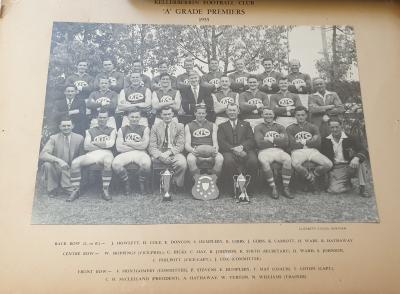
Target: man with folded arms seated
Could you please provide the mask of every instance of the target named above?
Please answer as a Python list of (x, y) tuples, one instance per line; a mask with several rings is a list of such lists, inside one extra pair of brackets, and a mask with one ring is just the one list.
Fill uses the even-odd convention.
[[(200, 170), (198, 164), (199, 163), (206, 161), (213, 166), (210, 172), (219, 176), (221, 172), (223, 161), (223, 156), (218, 152), (217, 127), (214, 123), (209, 122), (206, 118), (206, 108), (204, 104), (196, 105), (195, 116), (196, 118), (185, 126), (185, 148), (188, 153), (187, 158), (187, 163), (190, 171), (193, 176), (196, 174), (200, 174)], [(211, 146), (209, 154), (200, 154), (197, 149), (199, 147), (204, 145)]]
[(294, 59), (289, 61), (290, 72), (287, 77), (290, 84), (289, 89), (290, 92), (300, 94), (309, 94), (311, 91), (311, 79), (309, 74), (300, 72), (300, 69), (301, 65), (299, 60)]
[(291, 156), (283, 150), (288, 147), (288, 137), (284, 127), (274, 121), (274, 111), (268, 107), (264, 107), (262, 111), (262, 115), (264, 122), (256, 126), (254, 132), (255, 141), (259, 150), (258, 159), (260, 162), (264, 172), (266, 179), (272, 190), (272, 198), (277, 199), (279, 195), (277, 190), (271, 165), (274, 161), (282, 164), (283, 195), (288, 198), (293, 198), (289, 190), (289, 185), (292, 173)]
[(245, 63), (244, 59), (237, 59), (234, 64), (235, 66), (235, 72), (232, 73), (228, 75), (231, 81), (231, 89), (237, 93), (241, 93), (248, 89), (248, 77), (251, 75), (246, 71), (245, 67)]
[(117, 105), (118, 99), (118, 94), (115, 92), (109, 89), (110, 83), (108, 77), (104, 75), (98, 77), (99, 81), (99, 89), (91, 93), (87, 102), (87, 108), (91, 109), (91, 113), (93, 118), (90, 123), (90, 128), (96, 127), (97, 123), (97, 117), (99, 109), (107, 110), (110, 116), (108, 122), (108, 126), (112, 127), (116, 130), (116, 122), (114, 116)]
[(216, 114), (216, 118), (215, 122), (217, 126), (222, 123), (229, 120), (226, 114), (227, 105), (231, 103), (238, 104), (239, 94), (234, 92), (230, 89), (230, 79), (226, 76), (222, 76), (220, 79), (220, 87), (217, 92), (213, 94), (214, 106), (214, 110)]
[(67, 116), (59, 119), (59, 133), (51, 136), (41, 151), (39, 156), (40, 160), (44, 162), (43, 167), (44, 167), (46, 186), (46, 190), (50, 196), (54, 196), (61, 192), (70, 194), (72, 188), (70, 181), (70, 169), (71, 163), (75, 158), (84, 154), (84, 150), (83, 146), (84, 138), (80, 135), (72, 132), (73, 126), (71, 119)]
[(116, 150), (121, 153), (115, 157), (112, 164), (112, 168), (117, 176), (123, 181), (124, 194), (128, 195), (130, 191), (130, 188), (126, 166), (133, 163), (139, 165), (139, 180), (140, 190), (142, 194), (147, 193), (146, 188), (150, 176), (151, 160), (146, 151), (149, 143), (149, 128), (139, 124), (140, 116), (141, 118), (140, 111), (136, 110), (128, 112), (129, 125), (121, 127), (118, 131), (116, 142)]
[(288, 90), (289, 83), (286, 77), (282, 77), (279, 81), (279, 92), (270, 96), (271, 107), (276, 115), (276, 122), (282, 125), (286, 128), (291, 124), (296, 122), (296, 119), (294, 117), (294, 109), (299, 106), (302, 106), (302, 103), (298, 95), (299, 94), (290, 93)]
[[(148, 126), (148, 121), (147, 117), (151, 111), (151, 93), (150, 89), (141, 84), (141, 73), (132, 73), (130, 76), (130, 85), (127, 87), (121, 90), (118, 100), (118, 105), (117, 110), (121, 112), (125, 112), (133, 110), (140, 110), (142, 114), (139, 124), (146, 126)], [(122, 126), (130, 124), (125, 114), (122, 121)]]
[(160, 88), (154, 91), (152, 95), (152, 106), (153, 110), (157, 113), (154, 123), (155, 124), (162, 120), (159, 116), (160, 110), (165, 107), (172, 107), (174, 114), (174, 120), (178, 121), (176, 116), (181, 106), (181, 96), (179, 91), (171, 88), (171, 76), (166, 73), (162, 73), (159, 77)]
[(150, 134), (150, 141), (148, 150), (151, 157), (152, 157), (153, 163), (158, 162), (164, 163), (166, 165), (174, 171), (173, 177), (173, 181), (178, 190), (183, 190), (184, 182), (184, 177), (187, 166), (186, 159), (182, 152), (184, 149), (185, 141), (183, 124), (177, 122), (172, 120), (173, 116), (173, 111), (171, 107), (165, 107), (160, 110), (160, 117), (162, 121), (153, 125)]
[(278, 81), (281, 79), (282, 75), (281, 73), (274, 70), (273, 59), (269, 58), (264, 58), (262, 62), (263, 68), (264, 66), (265, 71), (258, 76), (260, 83), (260, 87), (259, 85), (260, 90), (267, 94), (271, 94), (279, 92)]
[(209, 87), (213, 89), (213, 91), (217, 91), (220, 87), (221, 86), (220, 79), (223, 75), (223, 74), (219, 69), (219, 61), (216, 59), (211, 59), (208, 66), (209, 68), (209, 72), (203, 75), (201, 79), (201, 82), (204, 86)]
[(359, 141), (344, 133), (342, 123), (339, 119), (330, 119), (329, 124), (331, 134), (322, 139), (321, 148), (321, 152), (331, 160), (334, 164), (332, 169), (329, 174), (329, 183), (328, 192), (333, 193), (341, 193), (349, 191), (352, 187), (351, 182), (351, 178), (358, 177), (359, 183), (359, 192), (362, 197), (370, 197), (365, 188), (367, 179), (366, 178), (366, 167), (364, 163), (368, 156), (365, 148), (361, 145)]
[(71, 182), (73, 190), (70, 196), (67, 200), (69, 202), (76, 200), (79, 196), (80, 192), (81, 172), (81, 168), (95, 164), (101, 165), (103, 166), (102, 175), (103, 189), (102, 198), (105, 200), (112, 200), (108, 190), (112, 174), (111, 166), (114, 158), (111, 148), (114, 146), (116, 137), (116, 129), (107, 126), (107, 122), (109, 118), (108, 112), (100, 110), (97, 117), (98, 124), (99, 125), (86, 131), (86, 136), (84, 142), (84, 148), (88, 153), (73, 160), (71, 166)]
[[(316, 189), (316, 177), (322, 177), (332, 168), (333, 164), (327, 157), (319, 152), (318, 149), (321, 143), (321, 139), (318, 127), (306, 121), (308, 113), (308, 111), (303, 105), (295, 108), (294, 113), (297, 122), (291, 125), (286, 129), (289, 140), (289, 145), (291, 152), (292, 165), (295, 171), (303, 177)], [(313, 172), (310, 172), (302, 165), (307, 161), (315, 163), (317, 166)]]
[(253, 75), (248, 77), (248, 83), (249, 89), (239, 94), (239, 103), (241, 115), (241, 118), (245, 121), (249, 122), (253, 130), (256, 125), (265, 121), (261, 117), (261, 111), (264, 106), (269, 106), (269, 100), (268, 95), (258, 89), (259, 83), (257, 77)]

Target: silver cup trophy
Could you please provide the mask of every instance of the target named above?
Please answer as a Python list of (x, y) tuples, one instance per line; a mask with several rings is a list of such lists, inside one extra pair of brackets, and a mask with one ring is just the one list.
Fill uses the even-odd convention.
[(169, 193), (171, 180), (172, 178), (173, 172), (169, 171), (169, 169), (166, 169), (166, 170), (160, 173), (161, 178), (160, 179), (160, 193), (164, 192), (163, 200), (171, 200), (171, 197)]
[[(248, 194), (246, 189), (250, 181), (251, 177), (252, 176), (248, 175), (244, 176), (241, 172), (239, 175), (234, 175), (233, 178), (234, 182), (234, 186), (235, 198), (237, 198), (237, 202), (243, 202), (248, 203), (250, 202)], [(237, 190), (241, 191), (240, 192), (239, 196), (237, 196)]]

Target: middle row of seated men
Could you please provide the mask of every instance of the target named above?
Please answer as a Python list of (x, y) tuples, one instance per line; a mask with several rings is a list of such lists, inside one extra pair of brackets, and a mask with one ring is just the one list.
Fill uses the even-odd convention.
[[(262, 120), (252, 131), (250, 123), (238, 118), (240, 107), (234, 103), (228, 103), (225, 109), (227, 120), (218, 126), (207, 119), (207, 107), (203, 102), (195, 106), (194, 111), (195, 119), (185, 126), (174, 119), (174, 109), (170, 106), (163, 106), (159, 112), (159, 121), (154, 124), (150, 132), (149, 127), (140, 124), (142, 117), (139, 109), (128, 110), (127, 118), (128, 124), (117, 130), (107, 125), (110, 118), (108, 112), (101, 109), (97, 113), (97, 125), (87, 130), (83, 145), (87, 153), (70, 160), (70, 187), (67, 179), (61, 181), (70, 193), (68, 201), (73, 201), (79, 197), (81, 174), (81, 168), (95, 164), (103, 165), (103, 199), (111, 200), (108, 190), (113, 170), (123, 183), (125, 195), (129, 192), (127, 165), (133, 163), (139, 166), (139, 179), (141, 191), (145, 192), (145, 182), (149, 178), (152, 162), (161, 162), (173, 170), (173, 183), (178, 190), (183, 188), (185, 173), (187, 166), (193, 176), (201, 172), (197, 165), (197, 147), (203, 145), (214, 146), (214, 165), (209, 172), (221, 175), (220, 181), (227, 187), (233, 187), (233, 175), (240, 173), (249, 174), (252, 178), (256, 178), (260, 162), (266, 180), (271, 188), (273, 198), (279, 197), (271, 166), (274, 161), (282, 164), (283, 195), (293, 199), (289, 186), (293, 169), (315, 187), (316, 179), (321, 177), (331, 170), (345, 178), (346, 182), (358, 172), (361, 194), (365, 197), (365, 171), (360, 171), (362, 161), (366, 159), (366, 151), (358, 144), (344, 143), (347, 138), (343, 131), (340, 120), (330, 119), (331, 134), (323, 138), (321, 151), (321, 136), (317, 126), (307, 121), (308, 111), (304, 106), (297, 106), (294, 110), (295, 122), (286, 128), (275, 122), (275, 111), (266, 105), (261, 108)], [(57, 165), (57, 160), (50, 155), (54, 153), (54, 134), (42, 150), (40, 158), (44, 161), (52, 162)], [(312, 172), (302, 165), (307, 160), (317, 165)], [(112, 150), (114, 143), (119, 154), (114, 157)], [(70, 118), (60, 119), (60, 131), (63, 132), (62, 122)], [(184, 148), (188, 154), (186, 159), (183, 154)], [(46, 169), (57, 168), (47, 164)], [(335, 185), (329, 187), (334, 193)], [(55, 174), (49, 170), (46, 174)], [(64, 129), (64, 136), (69, 135)]]
[[(119, 94), (110, 89), (110, 79), (106, 76), (99, 76), (99, 89), (91, 93), (86, 101), (76, 98), (79, 92), (75, 84), (68, 84), (65, 88), (65, 99), (57, 100), (52, 110), (54, 121), (58, 121), (60, 116), (69, 115), (74, 123), (74, 132), (84, 135), (85, 130), (96, 125), (96, 116), (99, 109), (106, 109), (111, 115), (108, 125), (114, 128), (119, 128), (128, 124), (128, 120), (124, 113), (134, 109), (139, 109), (142, 113), (140, 124), (149, 127), (149, 119), (162, 108), (168, 106), (172, 108), (174, 116), (178, 117), (180, 122), (186, 123), (194, 119), (195, 104), (205, 103), (206, 107), (208, 120), (218, 125), (228, 119), (225, 111), (227, 103), (238, 103), (240, 110), (240, 118), (250, 123), (252, 128), (263, 121), (260, 110), (265, 106), (272, 108), (277, 116), (277, 122), (286, 127), (295, 122), (294, 115), (294, 108), (303, 105), (299, 95), (288, 91), (289, 82), (287, 77), (281, 77), (278, 82), (279, 92), (269, 95), (260, 90), (257, 76), (248, 76), (247, 81), (248, 89), (240, 93), (232, 91), (230, 78), (226, 76), (220, 77), (220, 88), (216, 93), (210, 89), (201, 85), (199, 76), (196, 71), (190, 71), (189, 76), (189, 85), (179, 90), (171, 88), (171, 76), (166, 73), (160, 75), (160, 88), (153, 92), (142, 84), (142, 78), (140, 73), (131, 73), (130, 78), (130, 84), (121, 90)], [(318, 126), (322, 135), (327, 135), (329, 131), (327, 124), (328, 119), (339, 115), (345, 111), (344, 107), (338, 95), (334, 92), (327, 91), (324, 80), (317, 77), (313, 84), (316, 92), (308, 96), (308, 107), (310, 111), (310, 121)], [(87, 116), (87, 108), (91, 110), (91, 114)], [(154, 122), (161, 120), (158, 115)]]

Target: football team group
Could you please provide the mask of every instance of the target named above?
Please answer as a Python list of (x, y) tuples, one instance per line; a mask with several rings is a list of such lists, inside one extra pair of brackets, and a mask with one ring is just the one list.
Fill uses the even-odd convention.
[[(250, 175), (249, 194), (253, 192), (256, 179), (267, 183), (269, 195), (276, 200), (280, 195), (294, 199), (296, 191), (291, 184), (292, 174), (301, 179), (309, 189), (326, 191), (330, 193), (344, 193), (352, 188), (351, 179), (357, 176), (359, 193), (362, 197), (368, 197), (365, 161), (368, 157), (367, 149), (359, 142), (344, 132), (343, 123), (344, 105), (336, 92), (328, 91), (324, 79), (318, 78), (311, 79), (308, 74), (300, 72), (300, 61), (290, 60), (288, 76), (274, 70), (274, 60), (267, 58), (262, 61), (264, 72), (256, 75), (246, 72), (244, 59), (235, 60), (234, 71), (228, 75), (219, 70), (219, 60), (211, 60), (206, 74), (200, 75), (192, 58), (188, 57), (184, 61), (185, 72), (175, 77), (169, 73), (169, 64), (163, 61), (158, 65), (157, 74), (152, 79), (144, 74), (141, 61), (135, 61), (129, 74), (125, 75), (115, 69), (115, 63), (112, 58), (103, 58), (102, 71), (94, 77), (89, 74), (88, 61), (80, 60), (77, 64), (77, 71), (66, 78), (63, 97), (52, 104), (50, 116), (59, 128), (47, 141), (40, 154), (46, 188), (49, 195), (66, 194), (68, 202), (76, 200), (81, 192), (81, 179), (88, 167), (97, 166), (102, 171), (103, 199), (111, 200), (109, 188), (112, 177), (119, 181), (124, 194), (129, 194), (134, 180), (142, 193), (148, 193), (153, 167), (160, 166), (172, 172), (172, 190), (180, 192), (185, 188), (186, 169), (194, 179), (198, 174), (212, 174), (217, 176), (217, 186), (233, 194), (235, 174)], [(136, 168), (138, 180), (129, 175), (130, 166)]]

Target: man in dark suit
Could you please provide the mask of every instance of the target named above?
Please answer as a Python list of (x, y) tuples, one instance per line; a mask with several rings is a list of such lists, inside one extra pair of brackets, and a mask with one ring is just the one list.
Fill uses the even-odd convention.
[[(242, 173), (251, 175), (251, 177), (254, 181), (258, 168), (258, 163), (257, 156), (255, 152), (255, 142), (252, 129), (249, 123), (241, 120), (238, 120), (239, 108), (237, 104), (232, 103), (227, 106), (226, 112), (229, 120), (219, 125), (217, 134), (218, 138), (219, 149), (224, 158), (222, 175), (225, 177), (224, 181), (227, 187), (233, 187), (233, 175)], [(252, 191), (253, 184), (251, 183), (248, 190)]]
[(60, 118), (59, 127), (60, 132), (54, 135), (52, 135), (43, 148), (39, 156), (40, 160), (44, 162), (43, 166), (45, 178), (46, 189), (49, 195), (55, 195), (59, 192), (64, 192), (69, 194), (72, 188), (70, 178), (70, 167), (73, 159), (84, 154), (84, 138), (80, 135), (72, 132), (73, 124), (69, 117)]
[(203, 103), (206, 105), (207, 115), (206, 119), (212, 122), (215, 122), (215, 116), (213, 99), (212, 92), (211, 88), (200, 85), (200, 77), (196, 71), (189, 71), (189, 83), (190, 85), (184, 88), (180, 89), (181, 96), (182, 102), (181, 101), (182, 108), (184, 112), (190, 118), (186, 118), (185, 123), (191, 121), (195, 118), (194, 115), (195, 106), (198, 104)]
[(359, 192), (362, 197), (370, 197), (365, 188), (366, 182), (366, 167), (363, 163), (367, 158), (367, 151), (357, 140), (344, 133), (341, 121), (337, 119), (330, 119), (329, 124), (331, 134), (321, 140), (321, 152), (333, 162), (333, 167), (329, 174), (329, 185), (328, 192), (333, 193), (342, 193), (351, 189), (351, 178), (357, 176), (359, 181)]
[(64, 116), (69, 116), (73, 124), (73, 132), (78, 134), (83, 135), (88, 126), (86, 114), (86, 109), (85, 100), (77, 99), (76, 96), (78, 92), (75, 85), (66, 85), (64, 93), (65, 97), (64, 99), (56, 100), (54, 106), (52, 116), (54, 121), (57, 122)]

